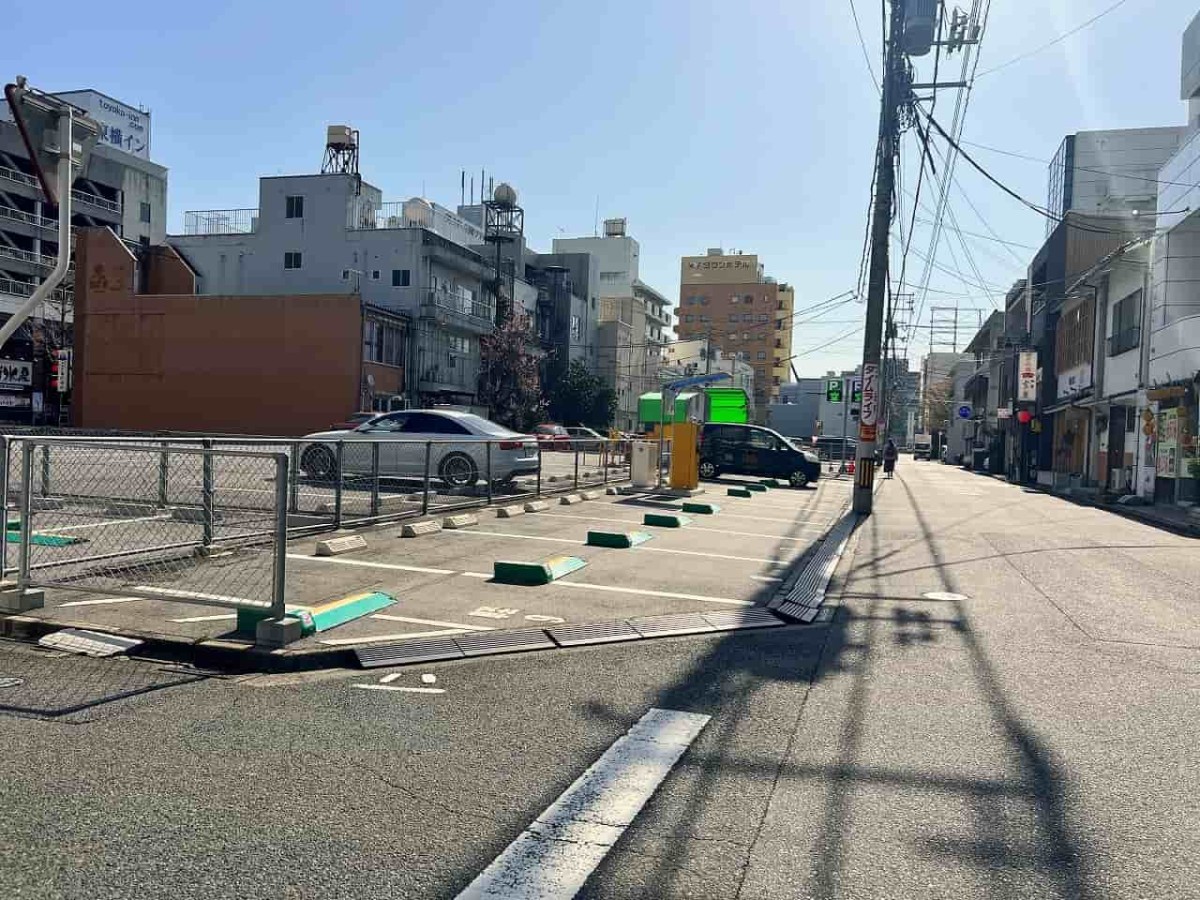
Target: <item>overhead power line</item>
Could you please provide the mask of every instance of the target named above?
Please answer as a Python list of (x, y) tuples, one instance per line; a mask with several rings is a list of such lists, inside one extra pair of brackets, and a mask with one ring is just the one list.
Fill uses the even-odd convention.
[(854, 0), (850, 0), (849, 4), (863, 57), (868, 69), (869, 74), (877, 92), (881, 90), (879, 82), (874, 71), (861, 27), (858, 15), (855, 7)]
[(1079, 25), (1067, 31), (1050, 41), (1024, 53), (1018, 55), (998, 65), (977, 73), (976, 78), (998, 71), (1018, 62), (1033, 56), (1056, 45), (1071, 36), (1086, 28), (1126, 3), (1129, 0), (1118, 0), (1113, 4)]

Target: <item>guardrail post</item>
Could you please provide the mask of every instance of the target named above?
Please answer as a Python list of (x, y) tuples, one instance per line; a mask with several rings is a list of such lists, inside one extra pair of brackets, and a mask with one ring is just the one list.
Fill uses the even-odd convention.
[(285, 616), (287, 531), (288, 515), (288, 488), (290, 473), (289, 458), (287, 453), (280, 453), (275, 456), (276, 468), (275, 484), (276, 488), (275, 505), (274, 553), (272, 583), (272, 594), (271, 617), (280, 620)]
[[(21, 596), (29, 587), (30, 553), (32, 526), (32, 459), (34, 446), (26, 441), (22, 446), (20, 525), (19, 559), (18, 566), (18, 592)], [(7, 521), (5, 541), (7, 542)]]
[(423, 488), (422, 511), (422, 515), (427, 514), (429, 509), (429, 492), (431, 461), (431, 442), (426, 440), (425, 445), (424, 468)]
[(298, 511), (299, 478), (299, 442), (293, 442), (290, 446), (290, 457), (291, 461), (288, 467), (289, 480), (288, 511), (294, 513)]
[(486, 496), (489, 506), (493, 501), (493, 481), (492, 458), (492, 445), (490, 440), (485, 442), (485, 451), (486, 455), (485, 464)]
[(540, 497), (542, 492), (541, 488), (542, 482), (542, 461), (543, 457), (542, 450), (542, 441), (537, 441), (537, 466), (536, 479), (535, 496)]
[(335, 459), (335, 475), (336, 479), (334, 487), (334, 520), (333, 525), (335, 529), (340, 529), (342, 524), (343, 487), (344, 475), (344, 441), (340, 440), (336, 444)]
[(49, 496), (50, 474), (50, 448), (48, 444), (42, 446), (40, 480), (40, 493), (43, 498)]
[(578, 446), (573, 446), (574, 460), (574, 486), (577, 490), (579, 486), (579, 450)]
[(372, 465), (371, 478), (370, 517), (377, 517), (380, 512), (380, 443), (372, 440), (371, 445)]
[(202, 443), (202, 491), (201, 496), (203, 531), (202, 544), (206, 547), (211, 546), (213, 541), (214, 499), (214, 480), (212, 451), (212, 439), (203, 439)]

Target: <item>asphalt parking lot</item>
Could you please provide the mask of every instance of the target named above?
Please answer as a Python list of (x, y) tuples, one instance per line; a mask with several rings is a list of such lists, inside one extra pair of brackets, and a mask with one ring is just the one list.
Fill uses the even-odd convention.
[[(845, 510), (850, 482), (828, 479), (809, 489), (776, 488), (745, 499), (726, 496), (726, 488), (734, 479), (705, 484), (702, 499), (722, 507), (716, 515), (690, 515), (691, 523), (679, 529), (643, 526), (643, 515), (679, 504), (637, 496), (608, 496), (566, 506), (551, 496), (548, 510), (500, 519), (494, 506), (476, 510), (478, 525), (414, 538), (401, 538), (402, 523), (360, 530), (367, 548), (334, 557), (315, 557), (316, 543), (329, 533), (291, 539), (287, 548), (287, 600), (289, 605), (310, 606), (365, 592), (385, 592), (397, 601), (386, 608), (290, 645), (290, 651), (364, 646), (413, 638), (690, 612), (733, 610), (767, 602), (791, 568)], [(108, 594), (48, 589), (45, 608), (29, 614), (61, 624), (194, 641), (247, 639), (234, 631), (235, 614), (231, 609), (122, 596), (116, 581)], [(163, 571), (162, 578), (178, 591), (212, 592), (225, 567), (231, 580), (247, 566), (255, 567), (257, 585), (269, 569), (267, 548), (248, 548), (231, 557), (200, 561)], [(503, 560), (535, 562), (562, 555), (578, 557), (587, 565), (546, 585), (522, 586), (493, 582), (493, 563)], [(626, 550), (585, 545), (591, 530), (644, 531), (653, 535), (648, 542)], [(138, 527), (157, 528), (164, 524), (149, 520)]]

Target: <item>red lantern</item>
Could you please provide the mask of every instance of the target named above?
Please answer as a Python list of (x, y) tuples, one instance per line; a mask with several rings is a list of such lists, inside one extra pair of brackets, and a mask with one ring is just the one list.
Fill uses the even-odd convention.
[(1017, 417), (1020, 424), (1028, 424), (1032, 419), (1032, 412), (1023, 409), (1018, 412)]

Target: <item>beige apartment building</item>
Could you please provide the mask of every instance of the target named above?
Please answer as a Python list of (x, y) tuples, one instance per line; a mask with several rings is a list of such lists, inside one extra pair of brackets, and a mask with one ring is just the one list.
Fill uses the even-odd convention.
[(702, 256), (683, 257), (681, 263), (680, 293), (676, 329), (680, 340), (708, 340), (727, 357), (741, 360), (754, 368), (755, 409), (765, 412), (770, 403), (778, 401), (781, 384), (786, 383), (792, 352), (792, 328), (794, 308), (794, 288), (765, 275), (757, 255), (714, 248)]

